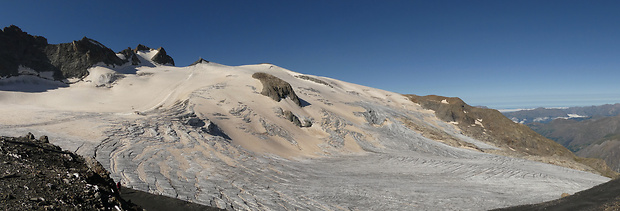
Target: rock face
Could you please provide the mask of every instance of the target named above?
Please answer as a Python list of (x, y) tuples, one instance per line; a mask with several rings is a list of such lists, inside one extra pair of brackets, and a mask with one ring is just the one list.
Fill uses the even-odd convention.
[(167, 54), (163, 47), (161, 47), (158, 49), (158, 53), (157, 53), (150, 59), (153, 61), (158, 64), (167, 65), (175, 65), (174, 60), (168, 55)]
[(95, 64), (102, 62), (108, 65), (119, 65), (124, 64), (122, 60), (116, 56), (114, 52), (97, 41), (84, 37), (83, 39), (69, 43), (65, 43), (54, 45), (50, 45), (44, 37), (30, 35), (13, 25), (5, 28), (0, 34), (0, 77), (14, 76), (18, 75), (20, 66), (31, 69), (38, 74), (42, 72), (53, 72), (53, 79), (60, 80), (73, 77), (85, 77), (88, 73), (87, 68), (91, 67)]
[(120, 52), (119, 53), (123, 55), (125, 58), (125, 62), (127, 62), (131, 61), (132, 65), (138, 65), (141, 63), (138, 57), (135, 52), (135, 51), (128, 47), (128, 48)]
[[(87, 69), (96, 64), (101, 63), (111, 66), (116, 66), (131, 62), (132, 66), (141, 64), (137, 51), (153, 50), (141, 44), (134, 49), (126, 49), (120, 52), (125, 58), (121, 59), (110, 49), (95, 40), (85, 37), (70, 43), (52, 44), (48, 44), (46, 38), (39, 36), (34, 36), (22, 31), (19, 27), (12, 25), (0, 31), (0, 78), (5, 77), (17, 76), (23, 74), (34, 75), (48, 79), (61, 80), (69, 78), (83, 78), (89, 74)], [(164, 49), (160, 47), (157, 54), (150, 58), (154, 63), (165, 65), (174, 65), (174, 60), (168, 55)]]
[(288, 97), (295, 103), (301, 107), (301, 103), (290, 84), (283, 80), (272, 75), (265, 73), (261, 72), (257, 72), (252, 75), (253, 78), (260, 80), (263, 85), (263, 90), (262, 88), (261, 94), (270, 97), (274, 100), (278, 102), (282, 99)]
[(97, 41), (85, 37), (80, 40), (69, 43), (64, 43), (56, 45), (48, 45), (45, 51), (52, 65), (58, 68), (62, 73), (64, 78), (76, 77), (80, 78), (88, 75), (87, 69), (98, 63), (102, 62), (107, 65), (121, 65), (125, 62), (119, 58), (118, 58), (114, 52)]
[(61, 78), (62, 75), (58, 68), (57, 68), (50, 63), (49, 59), (45, 53), (45, 49), (48, 45), (46, 38), (38, 36), (33, 36), (26, 33), (16, 26), (12, 25), (0, 31), (0, 77), (14, 76), (18, 75), (18, 69), (20, 65), (23, 66), (34, 69), (36, 71), (54, 71), (54, 78)]
[(133, 50), (136, 54), (139, 51), (147, 51), (152, 49), (144, 45), (140, 44), (138, 44), (136, 48)]
[(586, 165), (602, 174), (613, 178), (618, 177), (618, 173), (611, 170), (602, 160), (576, 157), (571, 151), (559, 144), (542, 136), (524, 125), (515, 123), (496, 110), (472, 107), (468, 105), (459, 98), (453, 98), (431, 95), (427, 96), (407, 95), (413, 102), (419, 103), (423, 107), (435, 111), (436, 116), (444, 121), (449, 122), (455, 125), (464, 132), (464, 134), (479, 140), (491, 143), (501, 148), (506, 149), (501, 153), (510, 152), (515, 154), (513, 156), (524, 157), (550, 163), (562, 163), (567, 167), (575, 167), (572, 165)]
[[(57, 146), (26, 137), (17, 138), (1, 137), (0, 142), (0, 193), (0, 209), (5, 210), (130, 210), (142, 210), (136, 205), (121, 199), (114, 182), (109, 176), (108, 171), (98, 162), (91, 158), (85, 158), (64, 150)], [(39, 139), (47, 139), (47, 136)]]
[[(149, 59), (157, 64), (166, 65), (170, 65), (174, 66), (175, 64), (173, 58), (167, 54), (163, 47), (161, 47), (157, 49), (158, 52), (151, 58), (147, 58)], [(155, 50), (142, 44), (138, 44), (138, 46), (132, 50), (134, 54), (139, 52), (142, 51), (148, 51)]]
[(290, 121), (295, 125), (299, 127), (303, 126), (302, 125), (298, 117), (293, 114), (292, 112), (287, 110), (288, 111), (284, 111), (284, 115), (286, 119)]

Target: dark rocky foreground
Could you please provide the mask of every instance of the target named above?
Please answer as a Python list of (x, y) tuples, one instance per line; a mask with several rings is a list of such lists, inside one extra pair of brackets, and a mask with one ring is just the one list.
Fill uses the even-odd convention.
[(500, 209), (496, 209), (499, 211), (527, 211), (546, 210), (550, 211), (579, 210), (596, 210), (613, 211), (620, 210), (620, 179), (616, 179), (605, 183), (601, 184), (590, 189), (579, 192), (572, 195), (555, 200), (538, 204), (525, 205)]
[[(180, 208), (184, 210), (215, 210), (209, 207), (193, 204), (176, 199), (123, 188), (123, 196), (119, 195), (114, 182), (109, 176), (109, 172), (98, 162), (92, 158), (85, 158), (68, 151), (64, 151), (59, 147), (49, 143), (44, 135), (36, 140), (31, 133), (24, 137), (15, 138), (9, 137), (0, 137), (0, 210), (143, 210), (141, 206), (149, 210), (174, 210)], [(132, 204), (131, 200), (137, 202)]]

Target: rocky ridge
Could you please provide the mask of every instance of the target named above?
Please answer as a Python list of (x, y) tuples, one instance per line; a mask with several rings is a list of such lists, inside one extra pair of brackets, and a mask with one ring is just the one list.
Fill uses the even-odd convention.
[[(141, 65), (140, 60), (136, 54), (139, 51), (146, 51), (155, 50), (139, 44), (134, 50), (126, 49), (118, 53), (118, 54), (125, 58), (121, 58), (110, 49), (97, 41), (86, 37), (69, 43), (53, 44), (49, 44), (46, 38), (39, 36), (34, 36), (22, 31), (19, 27), (12, 25), (0, 31), (0, 77), (4, 78), (21, 75), (32, 75), (47, 79), (62, 81), (71, 78), (83, 78), (89, 74), (88, 69), (98, 64), (102, 64), (110, 66), (119, 66), (129, 62), (133, 65)], [(156, 50), (158, 52), (150, 58), (155, 63), (161, 65), (174, 65), (174, 60), (166, 52), (162, 46)]]
[(482, 151), (524, 158), (558, 165), (573, 168), (596, 172), (609, 177), (615, 178), (620, 175), (611, 169), (601, 160), (597, 159), (577, 157), (571, 151), (559, 144), (535, 132), (526, 126), (512, 121), (496, 110), (473, 107), (468, 105), (459, 98), (454, 98), (431, 95), (427, 96), (405, 95), (413, 101), (428, 109), (433, 110), (440, 119), (455, 125), (461, 129), (466, 135), (485, 142), (492, 143), (504, 150), (482, 150)]
[(608, 104), (596, 106), (577, 107), (561, 108), (543, 108), (529, 109), (510, 112), (503, 112), (503, 114), (513, 121), (524, 124), (537, 123), (547, 123), (555, 119), (573, 119), (594, 118), (615, 116), (620, 115), (620, 102), (615, 104)]
[(87, 69), (98, 63), (102, 62), (107, 65), (121, 65), (125, 62), (117, 57), (113, 51), (95, 40), (84, 37), (80, 40), (69, 43), (63, 43), (55, 45), (48, 45), (45, 50), (47, 56), (53, 66), (58, 68), (62, 74), (62, 79), (69, 78), (81, 78), (89, 74), (88, 73)]

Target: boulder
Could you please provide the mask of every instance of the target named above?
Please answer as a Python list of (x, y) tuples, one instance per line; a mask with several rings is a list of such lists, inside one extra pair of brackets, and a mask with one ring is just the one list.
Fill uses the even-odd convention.
[(34, 135), (30, 132), (28, 132), (28, 134), (24, 137), (28, 140), (35, 140), (36, 139)]
[(49, 143), (49, 139), (48, 136), (44, 135), (40, 137), (39, 138), (39, 142), (45, 143)]

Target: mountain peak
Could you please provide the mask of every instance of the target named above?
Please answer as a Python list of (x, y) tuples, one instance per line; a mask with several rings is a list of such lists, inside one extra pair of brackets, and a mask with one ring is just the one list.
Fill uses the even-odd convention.
[(193, 66), (198, 64), (209, 63), (209, 61), (202, 59), (204, 58), (199, 58), (198, 60), (189, 65), (189, 66)]
[(136, 48), (133, 51), (137, 53), (139, 51), (145, 51), (152, 50), (152, 49), (142, 44), (138, 44)]
[(163, 47), (159, 47), (157, 50), (158, 52), (150, 59), (154, 62), (158, 64), (164, 65), (168, 65), (169, 64), (173, 66), (175, 65), (173, 58), (167, 54)]

